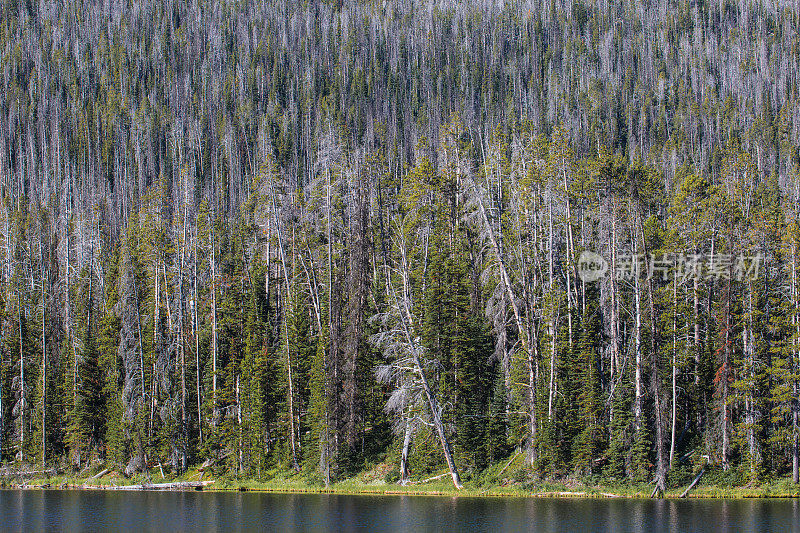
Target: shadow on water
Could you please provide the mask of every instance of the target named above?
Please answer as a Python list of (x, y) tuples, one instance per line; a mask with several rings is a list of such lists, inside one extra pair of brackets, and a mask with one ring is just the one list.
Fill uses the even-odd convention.
[(800, 531), (800, 506), (797, 500), (700, 500), (473, 498), (405, 496), (365, 496), (309, 494), (158, 492), (48, 491), (0, 491), (0, 528), (4, 531), (90, 531), (107, 530), (176, 532), (185, 531), (521, 531), (635, 532), (688, 531)]

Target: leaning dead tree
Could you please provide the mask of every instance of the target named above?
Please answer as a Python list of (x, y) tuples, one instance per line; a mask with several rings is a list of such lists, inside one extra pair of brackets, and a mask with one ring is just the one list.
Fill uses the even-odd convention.
[[(412, 307), (410, 271), (406, 258), (404, 240), (401, 236), (401, 254), (400, 267), (397, 273), (401, 287), (399, 291), (387, 270), (386, 286), (389, 291), (390, 305), (388, 312), (376, 316), (381, 325), (381, 331), (372, 337), (372, 342), (383, 350), (390, 363), (378, 367), (377, 374), (380, 381), (396, 383), (398, 387), (393, 393), (387, 403), (387, 410), (402, 412), (405, 418), (404, 423), (405, 431), (401, 470), (401, 477), (404, 481), (407, 476), (406, 461), (414, 419), (433, 426), (437, 433), (454, 486), (458, 489), (463, 488), (444, 425), (441, 416), (442, 410), (431, 388), (425, 373), (425, 349), (419, 342), (419, 338), (415, 332)], [(427, 405), (430, 422), (417, 416), (411, 419), (412, 407), (419, 404), (422, 397)]]

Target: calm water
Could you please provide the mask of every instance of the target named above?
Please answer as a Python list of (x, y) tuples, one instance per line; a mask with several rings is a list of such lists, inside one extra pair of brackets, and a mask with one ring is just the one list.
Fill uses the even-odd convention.
[(167, 532), (203, 530), (218, 531), (501, 531), (578, 531), (584, 533), (599, 531), (651, 532), (662, 531), (800, 531), (800, 503), (796, 500), (774, 500), (682, 501), (464, 498), (404, 496), (354, 496), (245, 493), (61, 491), (0, 491), (0, 531), (152, 531)]

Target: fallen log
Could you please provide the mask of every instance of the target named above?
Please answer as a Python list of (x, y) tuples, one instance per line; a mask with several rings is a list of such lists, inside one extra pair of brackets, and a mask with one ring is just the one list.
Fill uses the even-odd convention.
[(435, 476), (419, 481), (409, 481), (406, 483), (411, 484), (422, 484), (442, 478), (451, 474), (448, 472)]
[(533, 493), (532, 496), (539, 497), (572, 497), (585, 496), (588, 494), (583, 491), (576, 492), (564, 491), (552, 491), (548, 492)]
[(496, 477), (499, 478), (510, 465), (516, 458), (520, 453), (523, 453), (521, 451), (517, 451), (511, 458), (507, 463), (501, 470), (497, 475)]
[(200, 490), (204, 487), (214, 483), (213, 479), (205, 481), (191, 481), (181, 482), (159, 483), (154, 484), (148, 483), (132, 485), (92, 486), (84, 484), (83, 488), (89, 489), (110, 490), (126, 490), (130, 491), (143, 490), (180, 490), (191, 489)]
[(693, 489), (700, 479), (704, 473), (705, 471), (705, 467), (704, 467), (689, 486), (680, 496), (680, 498), (686, 498), (689, 492)]
[(55, 469), (40, 470), (30, 471), (6, 471), (0, 472), (0, 477), (21, 477), (41, 475), (43, 474), (50, 475), (57, 474), (59, 470)]
[(101, 478), (110, 472), (110, 469), (103, 469), (103, 470), (96, 474), (90, 477), (86, 480), (88, 482), (97, 479)]

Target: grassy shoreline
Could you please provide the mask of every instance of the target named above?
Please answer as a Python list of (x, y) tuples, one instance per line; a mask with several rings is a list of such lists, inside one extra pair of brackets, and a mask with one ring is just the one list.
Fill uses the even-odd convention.
[[(369, 481), (353, 478), (328, 486), (312, 483), (298, 475), (277, 476), (267, 482), (246, 478), (204, 476), (200, 471), (193, 469), (178, 477), (162, 476), (157, 468), (148, 476), (138, 475), (128, 479), (114, 471), (100, 477), (93, 477), (97, 472), (84, 476), (59, 475), (21, 479), (8, 474), (0, 478), (0, 488), (32, 490), (125, 490), (120, 487), (141, 486), (141, 490), (200, 490), (210, 492), (224, 492), (228, 491), (309, 494), (404, 496), (488, 497), (499, 498), (649, 498), (652, 491), (651, 484), (632, 484), (608, 485), (575, 481), (553, 482), (513, 482), (504, 484), (482, 485), (467, 483), (463, 489), (457, 490), (445, 479), (402, 486), (396, 483), (373, 479)], [(800, 498), (800, 485), (794, 485), (786, 478), (771, 483), (755, 486), (727, 486), (698, 484), (687, 497), (691, 499), (792, 498)], [(165, 483), (197, 483), (200, 479), (211, 484), (198, 488), (188, 486), (166, 489), (147, 486)], [(670, 487), (663, 496), (668, 499), (678, 499), (686, 487)]]

